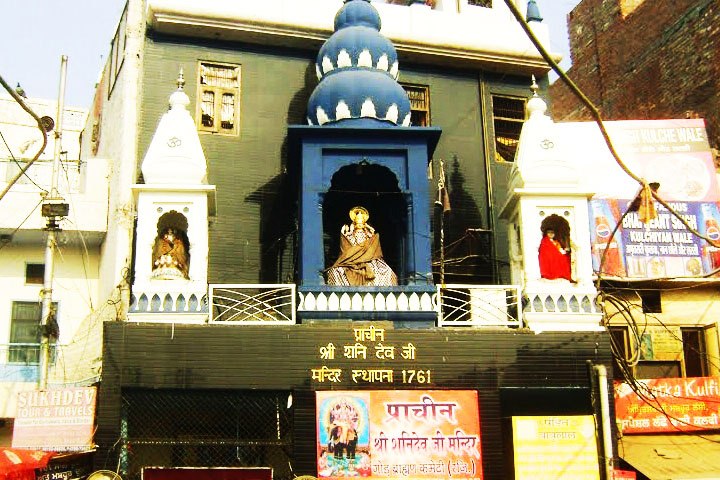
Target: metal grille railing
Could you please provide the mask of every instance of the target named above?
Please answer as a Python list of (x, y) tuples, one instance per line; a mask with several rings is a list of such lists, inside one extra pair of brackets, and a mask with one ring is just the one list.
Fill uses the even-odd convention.
[(272, 467), (275, 480), (291, 479), (292, 429), (292, 410), (287, 407), (289, 392), (190, 390), (154, 390), (132, 389), (123, 391), (123, 415), (121, 421), (121, 434), (119, 464), (123, 479), (140, 480), (143, 466), (179, 467)]
[(438, 287), (440, 302), (438, 314), (438, 326), (460, 326), (483, 327), (491, 326), (508, 327), (521, 327), (523, 322), (522, 315), (520, 287), (513, 285), (503, 285), (499, 286), (487, 285), (471, 285), (450, 284)]
[(254, 324), (271, 324), (275, 323), (288, 324), (296, 323), (295, 317), (296, 311), (296, 301), (295, 284), (231, 284), (227, 285), (211, 284), (209, 288), (209, 298), (211, 310), (210, 322), (226, 323), (230, 324), (237, 323), (245, 325)]

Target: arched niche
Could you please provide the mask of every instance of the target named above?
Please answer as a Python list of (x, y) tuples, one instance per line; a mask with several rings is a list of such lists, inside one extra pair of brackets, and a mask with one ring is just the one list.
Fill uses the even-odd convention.
[(329, 268), (337, 258), (340, 250), (340, 230), (343, 225), (350, 223), (348, 213), (353, 206), (364, 206), (370, 214), (369, 224), (379, 233), (384, 259), (397, 275), (400, 284), (407, 284), (407, 266), (406, 255), (407, 251), (408, 207), (407, 197), (399, 188), (398, 179), (393, 171), (386, 166), (374, 164), (362, 159), (356, 163), (339, 168), (332, 176), (329, 190), (323, 195), (322, 206), (323, 246), (325, 261), (325, 268)]

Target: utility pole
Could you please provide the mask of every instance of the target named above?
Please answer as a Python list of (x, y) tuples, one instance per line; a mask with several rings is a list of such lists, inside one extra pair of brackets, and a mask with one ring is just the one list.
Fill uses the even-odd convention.
[(40, 372), (38, 386), (39, 390), (45, 390), (47, 386), (50, 361), (50, 336), (58, 336), (56, 319), (52, 299), (52, 288), (54, 272), (54, 255), (56, 247), (56, 232), (60, 230), (59, 225), (59, 218), (65, 216), (69, 213), (69, 206), (60, 195), (57, 188), (62, 148), (62, 126), (63, 122), (65, 89), (68, 56), (62, 54), (61, 59), (60, 81), (55, 129), (55, 143), (50, 190), (42, 206), (42, 215), (47, 218), (47, 236), (44, 260), (45, 264), (42, 297), (40, 358)]

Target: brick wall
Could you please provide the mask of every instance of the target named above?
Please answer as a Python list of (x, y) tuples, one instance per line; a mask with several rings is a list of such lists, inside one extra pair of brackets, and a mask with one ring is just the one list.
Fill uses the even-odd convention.
[[(663, 0), (651, 2), (635, 0), (584, 0), (568, 15), (572, 65), (568, 73), (590, 100), (594, 102), (604, 118), (609, 120), (681, 118), (698, 116), (705, 119), (711, 146), (720, 149), (720, 3), (715, 0)], [(590, 113), (562, 82), (555, 82), (550, 88), (553, 118), (557, 121), (591, 120)]]

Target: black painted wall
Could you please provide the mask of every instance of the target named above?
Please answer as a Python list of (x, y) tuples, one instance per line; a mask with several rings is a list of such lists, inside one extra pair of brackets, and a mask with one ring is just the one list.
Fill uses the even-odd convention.
[[(317, 51), (199, 40), (155, 35), (151, 32), (146, 39), (143, 67), (139, 153), (144, 156), (159, 119), (166, 110), (169, 96), (174, 89), (179, 70), (183, 68), (186, 81), (185, 90), (191, 99), (190, 110), (195, 116), (198, 67), (200, 60), (241, 65), (240, 130), (238, 137), (201, 133), (201, 140), (208, 163), (208, 181), (217, 186), (217, 217), (210, 225), (209, 283), (282, 283), (294, 281), (297, 179), (285, 175), (288, 162), (297, 162), (298, 158), (287, 158), (287, 125), (305, 124), (306, 101), (316, 84), (314, 61)], [(481, 257), (451, 280), (480, 283), (506, 283), (507, 245), (505, 227), (497, 218), (497, 208), (491, 208), (489, 200), (498, 205), (504, 202), (509, 164), (497, 164), (492, 153), (492, 113), (488, 106), (489, 95), (494, 92), (521, 96), (529, 94), (529, 79), (477, 71), (403, 63), (401, 56), (400, 82), (430, 86), (431, 124), (444, 130), (434, 156), (435, 173), (440, 159), (446, 164), (452, 210), (445, 218), (445, 245), (456, 244), (449, 257), (478, 253)], [(456, 242), (464, 237), (467, 229), (493, 229), (498, 249), (491, 260), (490, 243), (484, 239)], [(431, 181), (431, 191), (436, 192), (437, 177)], [(436, 258), (439, 245), (435, 243), (434, 250)]]
[[(417, 347), (416, 361), (343, 359), (341, 347), (333, 362), (320, 360), (319, 348), (332, 342), (337, 346), (354, 343), (353, 330), (359, 323), (323, 322), (289, 326), (164, 325), (157, 324), (105, 323), (103, 377), (99, 390), (96, 468), (116, 468), (118, 452), (116, 448), (120, 435), (121, 389), (137, 388), (205, 390), (211, 389), (292, 391), (293, 395), (294, 436), (292, 458), (294, 473), (315, 474), (315, 419), (313, 391), (321, 389), (476, 389), (479, 393), (483, 461), (485, 478), (490, 480), (511, 478), (511, 447), (508, 421), (512, 415), (586, 414), (593, 413), (587, 361), (611, 367), (607, 333), (534, 333), (527, 331), (462, 329), (392, 330), (390, 323), (374, 323), (379, 328), (385, 328), (386, 344), (402, 345), (411, 342)], [(335, 384), (313, 382), (310, 370), (325, 365), (347, 371), (352, 368), (431, 369), (432, 384), (403, 384), (396, 372), (394, 384), (353, 384), (350, 375), (344, 373), (344, 382)]]

